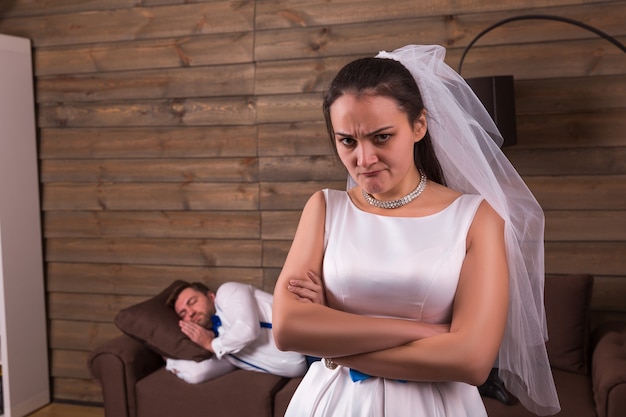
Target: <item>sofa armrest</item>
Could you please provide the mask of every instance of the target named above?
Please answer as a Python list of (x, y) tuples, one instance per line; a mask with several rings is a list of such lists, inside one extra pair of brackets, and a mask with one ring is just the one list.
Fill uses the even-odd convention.
[(626, 409), (626, 323), (615, 322), (601, 324), (593, 335), (593, 343), (594, 347), (592, 357), (592, 381), (597, 413), (599, 417), (621, 417)]
[(104, 400), (105, 417), (137, 417), (136, 407), (135, 386), (136, 382), (155, 371), (164, 365), (164, 361), (160, 356), (129, 336), (124, 334), (111, 340), (96, 348), (89, 356), (88, 365), (94, 377), (100, 382)]

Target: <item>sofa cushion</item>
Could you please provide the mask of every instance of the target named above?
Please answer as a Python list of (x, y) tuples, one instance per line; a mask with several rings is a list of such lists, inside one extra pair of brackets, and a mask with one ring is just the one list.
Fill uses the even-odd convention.
[(597, 410), (599, 416), (623, 416), (626, 409), (626, 322), (606, 321), (595, 328), (592, 340), (593, 351), (591, 372), (592, 376), (593, 392)]
[[(596, 413), (593, 398), (590, 378), (584, 375), (558, 370), (553, 370), (553, 375), (561, 407), (561, 411), (553, 416), (596, 417)], [(536, 415), (527, 410), (518, 401), (513, 405), (506, 405), (494, 399), (483, 397), (483, 401), (487, 410), (488, 417), (536, 417)]]
[(548, 275), (545, 281), (545, 305), (549, 340), (546, 345), (551, 367), (562, 370), (582, 374), (588, 374), (589, 350), (589, 323), (590, 305), (593, 282), (593, 278), (588, 275)]
[(212, 353), (202, 348), (193, 342), (185, 335), (181, 331), (178, 324), (179, 318), (173, 309), (166, 304), (170, 294), (185, 282), (181, 280), (177, 280), (160, 293), (146, 301), (133, 305), (122, 310), (116, 315), (114, 322), (120, 330), (142, 342), (147, 346), (162, 356), (170, 358), (200, 361), (211, 357)]
[(277, 392), (275, 396), (274, 403), (274, 417), (283, 417), (287, 409), (291, 399), (300, 383), (304, 377), (298, 377), (296, 378), (291, 378), (288, 383)]
[(279, 376), (254, 371), (238, 370), (228, 373), (215, 379), (198, 384), (189, 384), (162, 368), (137, 382), (136, 389), (138, 416), (145, 417), (155, 416), (218, 417), (248, 416), (253, 417), (273, 417), (273, 398), (276, 393), (288, 380)]

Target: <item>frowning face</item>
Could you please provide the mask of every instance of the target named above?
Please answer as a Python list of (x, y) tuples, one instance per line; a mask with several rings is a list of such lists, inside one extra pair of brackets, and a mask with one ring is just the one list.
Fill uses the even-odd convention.
[(420, 116), (412, 126), (409, 122), (406, 113), (401, 110), (393, 99), (385, 96), (344, 94), (333, 103), (330, 109), (330, 115), (335, 137), (338, 155), (351, 176), (364, 190), (382, 200), (391, 200), (405, 195), (414, 189), (419, 181), (419, 174), (414, 162), (413, 153), (414, 144), (423, 138), (426, 132), (426, 120), (424, 115)]

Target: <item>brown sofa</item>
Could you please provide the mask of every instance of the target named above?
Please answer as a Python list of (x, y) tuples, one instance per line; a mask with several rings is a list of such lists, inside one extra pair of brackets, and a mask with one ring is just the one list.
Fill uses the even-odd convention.
[[(124, 334), (100, 346), (89, 357), (89, 368), (102, 387), (106, 417), (278, 417), (283, 415), (290, 398), (300, 382), (300, 378), (289, 379), (261, 373), (238, 370), (211, 381), (195, 385), (187, 384), (165, 370), (163, 360), (153, 347), (147, 347), (145, 342)], [(577, 276), (551, 276), (546, 278), (545, 301), (550, 338), (547, 348), (562, 409), (558, 417), (623, 417), (626, 409), (626, 323), (605, 323), (589, 334), (589, 306), (592, 284), (592, 277), (581, 275)], [(484, 401), (490, 417), (506, 416), (511, 417), (533, 416), (519, 404), (507, 405), (486, 397)]]

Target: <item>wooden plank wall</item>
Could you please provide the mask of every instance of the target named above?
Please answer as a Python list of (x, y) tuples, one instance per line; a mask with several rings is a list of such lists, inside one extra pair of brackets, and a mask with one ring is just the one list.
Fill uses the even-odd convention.
[[(100, 388), (91, 381), (85, 362), (91, 349), (119, 332), (112, 323), (117, 310), (155, 294), (174, 279), (202, 280), (214, 286), (228, 280), (245, 281), (271, 292), (292, 237), (303, 204), (314, 189), (344, 186), (344, 175), (327, 146), (320, 108), (320, 94), (329, 77), (348, 60), (411, 43), (434, 43), (448, 46), (447, 62), (456, 69), (463, 48), (483, 29), (504, 18), (537, 12), (568, 17), (593, 25), (626, 43), (626, 1), (518, 0), (504, 2), (424, 0), (283, 0), (244, 1), (144, 0), (69, 0), (47, 1), (14, 0), (0, 3), (0, 32), (31, 38), (34, 46), (51, 364), (54, 399), (101, 402)], [(507, 24), (482, 38), (466, 57), (463, 76), (514, 74), (519, 143), (506, 151), (546, 210), (546, 268), (548, 273), (590, 273), (597, 277), (593, 299), (594, 321), (626, 317), (626, 55), (605, 40), (576, 26), (550, 21), (527, 21)]]

